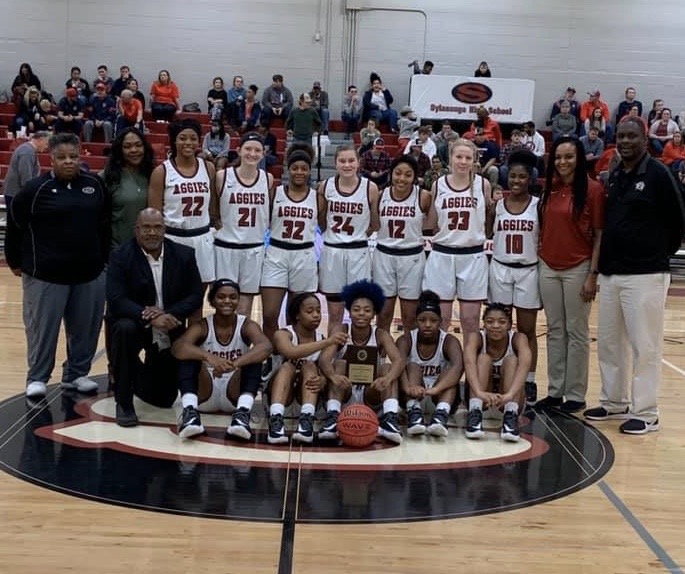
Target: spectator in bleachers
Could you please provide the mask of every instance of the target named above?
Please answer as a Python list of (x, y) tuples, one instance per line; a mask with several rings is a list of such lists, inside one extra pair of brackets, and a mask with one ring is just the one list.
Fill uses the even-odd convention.
[(40, 121), (40, 90), (32, 85), (25, 93), (18, 106), (17, 111), (9, 127), (9, 131), (14, 132), (15, 136), (23, 126), (27, 133), (31, 133), (37, 129), (47, 129), (43, 127), (36, 128), (36, 123)]
[(261, 103), (256, 98), (259, 89), (255, 84), (251, 84), (246, 91), (245, 99), (243, 105), (239, 106), (238, 110), (237, 125), (241, 133), (252, 131), (258, 127), (261, 123), (262, 109)]
[(433, 72), (434, 64), (432, 61), (428, 60), (425, 61), (422, 66), (420, 66), (418, 60), (415, 60), (408, 66), (413, 68), (413, 74), (418, 74), (429, 75)]
[(444, 166), (449, 163), (449, 146), (451, 142), (456, 141), (459, 137), (458, 132), (454, 130), (449, 120), (443, 120), (441, 127), (441, 131), (433, 135), (432, 138), (436, 145), (437, 152)]
[(139, 100), (133, 96), (133, 92), (129, 89), (125, 89), (121, 93), (117, 106), (117, 115), (115, 132), (117, 135), (127, 128), (134, 127), (144, 133), (143, 118), (143, 107)]
[(385, 141), (380, 137), (374, 140), (372, 148), (364, 153), (361, 158), (360, 165), (360, 172), (362, 176), (367, 178), (381, 188), (386, 186), (388, 182), (392, 159), (385, 149)]
[(228, 96), (226, 91), (224, 88), (224, 83), (222, 77), (215, 77), (212, 82), (212, 87), (207, 94), (208, 111), (211, 121), (221, 120), (228, 111)]
[(176, 114), (181, 112), (181, 98), (178, 86), (172, 81), (168, 70), (161, 70), (158, 75), (158, 80), (153, 83), (150, 90), (150, 97), (152, 118), (156, 121), (164, 121), (168, 122), (173, 121)]
[(323, 134), (328, 136), (328, 130), (330, 117), (329, 104), (329, 97), (327, 92), (321, 89), (321, 83), (318, 81), (314, 81), (312, 89), (309, 93), (312, 101), (311, 105), (313, 109), (317, 111), (321, 120)]
[(576, 119), (580, 127), (580, 103), (575, 99), (576, 89), (570, 86), (566, 88), (564, 97), (560, 99), (553, 104), (550, 116), (550, 121), (552, 121), (557, 114), (561, 113), (561, 104), (567, 101), (570, 107), (570, 112)]
[(650, 127), (654, 121), (661, 118), (661, 113), (665, 106), (664, 99), (654, 99), (653, 101), (652, 108), (648, 114), (647, 123)]
[(145, 109), (146, 102), (144, 94), (139, 90), (138, 82), (135, 78), (131, 78), (127, 85), (127, 89), (132, 92), (132, 97), (138, 100), (141, 104), (143, 109)]
[(546, 145), (544, 137), (536, 130), (536, 126), (533, 121), (529, 121), (523, 124), (523, 133), (521, 142), (523, 146), (533, 152), (538, 158), (538, 164), (537, 168), (539, 172), (544, 172), (544, 157), (546, 150)]
[(55, 125), (56, 132), (69, 132), (76, 135), (80, 135), (83, 124), (85, 106), (83, 105), (76, 89), (72, 87), (66, 89), (66, 95), (60, 101), (58, 107), (58, 118)]
[(478, 67), (474, 72), (474, 77), (491, 77), (492, 75), (491, 71), (487, 62), (485, 61), (481, 61)]
[(421, 144), (423, 153), (427, 156), (429, 160), (436, 155), (437, 151), (436, 145), (430, 137), (431, 131), (430, 127), (427, 125), (425, 126), (420, 126), (417, 131), (413, 133), (410, 141), (404, 148), (403, 153), (407, 155), (411, 154), (411, 148), (417, 141)]
[(19, 73), (15, 78), (11, 86), (12, 96), (12, 100), (18, 108), (19, 107), (30, 87), (35, 87), (40, 91), (42, 87), (40, 80), (33, 72), (30, 64), (25, 62), (20, 65)]
[(84, 125), (83, 135), (85, 142), (91, 142), (94, 130), (101, 129), (103, 133), (105, 143), (110, 143), (112, 139), (114, 127), (116, 119), (116, 103), (114, 97), (108, 94), (106, 84), (96, 80), (95, 89), (95, 94), (91, 97), (88, 108), (89, 116)]
[(682, 133), (678, 131), (673, 134), (672, 140), (665, 144), (661, 159), (664, 164), (670, 168), (674, 175), (678, 174), (685, 163), (685, 146)]
[(211, 124), (210, 132), (204, 135), (202, 146), (202, 153), (204, 158), (215, 165), (216, 170), (224, 169), (229, 165), (230, 137), (225, 131), (223, 124), (221, 120), (213, 120)]
[(91, 95), (90, 87), (88, 82), (81, 78), (81, 69), (77, 66), (72, 66), (70, 73), (70, 78), (65, 83), (65, 93), (67, 88), (72, 88), (77, 91), (77, 95), (84, 109)]
[(275, 117), (287, 118), (293, 108), (294, 100), (292, 93), (283, 83), (283, 77), (280, 73), (272, 76), (272, 84), (264, 90), (262, 98), (262, 121), (269, 123)]
[(596, 108), (600, 108), (605, 123), (604, 136), (602, 136), (606, 143), (613, 141), (613, 128), (610, 122), (610, 113), (608, 104), (600, 99), (600, 90), (596, 89), (591, 92), (588, 92), (589, 99), (581, 104), (580, 113), (580, 118), (583, 123), (588, 119), (592, 119), (593, 113)]
[(554, 141), (560, 137), (574, 135), (578, 132), (578, 124), (577, 119), (571, 112), (571, 108), (568, 101), (562, 101), (560, 104), (560, 113), (556, 114), (552, 120), (552, 137)]
[(247, 98), (247, 90), (244, 85), (244, 80), (242, 76), (237, 75), (232, 78), (232, 86), (227, 92), (227, 105), (225, 113), (225, 116), (230, 125), (236, 127), (240, 126), (240, 117), (245, 114), (242, 111)]
[(500, 153), (500, 147), (494, 142), (487, 139), (483, 128), (477, 127), (474, 133), (474, 137), (473, 141), (478, 151), (478, 155), (477, 160), (480, 166), (480, 174), (489, 181), (492, 187), (497, 185), (499, 177), (499, 170), (497, 165)]
[(409, 155), (415, 159), (417, 163), (416, 174), (415, 172), (416, 180), (416, 184), (422, 187), (425, 187), (425, 175), (431, 168), (431, 160), (423, 150), (423, 144), (417, 137), (409, 143), (409, 153), (404, 155)]
[[(400, 109), (398, 121), (398, 138), (397, 142), (399, 149), (408, 149), (410, 140), (415, 136), (414, 132), (419, 128), (420, 124), (413, 109), (407, 105)], [(405, 154), (409, 152), (405, 150)]]
[(3, 193), (5, 201), (6, 212), (10, 211), (12, 199), (24, 186), (30, 180), (40, 175), (40, 167), (37, 154), (45, 152), (48, 147), (48, 142), (49, 134), (44, 131), (37, 131), (31, 135), (30, 139), (17, 147), (12, 154), (10, 162), (3, 186)]
[(109, 75), (107, 65), (102, 64), (97, 67), (97, 77), (93, 84), (94, 88), (97, 83), (101, 83), (105, 84), (107, 93), (110, 93), (114, 85), (114, 81)]
[(499, 123), (490, 117), (489, 112), (484, 106), (479, 106), (476, 112), (477, 118), (471, 125), (469, 131), (461, 136), (469, 140), (473, 140), (476, 127), (482, 127), (487, 139), (496, 143), (501, 149), (503, 142), (503, 140)]
[(311, 96), (307, 93), (301, 93), (298, 99), (298, 107), (294, 108), (287, 117), (285, 125), (288, 135), (292, 136), (293, 140), (311, 144), (314, 131), (318, 133), (321, 131), (321, 120), (317, 111), (312, 108), (312, 101)]
[(375, 119), (371, 118), (367, 120), (366, 126), (360, 130), (360, 147), (358, 151), (361, 156), (372, 147), (375, 140), (381, 137), (381, 133), (377, 128), (377, 122)]
[(423, 187), (426, 189), (431, 190), (433, 183), (437, 181), (440, 177), (449, 173), (449, 169), (444, 165), (440, 157), (437, 155), (431, 159), (431, 168), (425, 172), (423, 179)]
[(652, 147), (659, 156), (663, 151), (665, 144), (673, 138), (674, 133), (679, 132), (679, 127), (677, 123), (671, 119), (671, 110), (668, 108), (662, 108), (660, 119), (656, 120), (650, 125), (649, 132), (649, 140)]
[[(264, 156), (257, 167), (260, 169), (267, 170), (278, 163), (277, 148), (277, 138), (270, 130), (270, 126), (267, 124), (260, 124), (257, 129), (263, 141), (264, 149)], [(308, 143), (311, 147), (311, 142)]]
[(345, 139), (349, 139), (352, 133), (356, 132), (358, 128), (362, 113), (362, 100), (355, 85), (350, 85), (343, 99), (341, 118), (345, 123), (346, 127)]
[(623, 117), (628, 115), (632, 107), (637, 107), (637, 116), (641, 118), (643, 111), (643, 107), (642, 102), (636, 99), (636, 91), (634, 87), (627, 87), (625, 91), (625, 100), (619, 103), (616, 118), (616, 126), (620, 122)]
[(112, 231), (111, 244), (112, 250), (134, 237), (134, 226), (139, 213), (147, 207), (149, 178), (155, 165), (152, 147), (141, 132), (134, 128), (128, 127), (118, 132), (113, 141), (108, 161), (100, 175), (104, 182), (111, 201), (111, 227)]
[(126, 65), (122, 65), (120, 68), (120, 76), (113, 83), (112, 89), (110, 90), (110, 94), (115, 97), (118, 98), (123, 90), (127, 89), (129, 81), (134, 78), (133, 77), (130, 72), (130, 68)]
[(637, 118), (641, 119), (645, 127), (645, 134), (648, 135), (648, 127), (646, 122), (640, 117), (639, 108), (636, 104), (629, 109), (627, 114), (622, 117), (619, 123), (624, 123), (629, 118)]
[[(524, 133), (520, 130), (514, 129), (511, 134), (511, 141), (501, 148), (499, 160), (499, 184), (504, 188), (508, 188), (508, 160), (511, 153), (518, 150), (526, 149), (523, 142)], [(533, 183), (538, 179), (539, 170), (536, 167), (533, 171)]]
[(583, 145), (585, 152), (588, 173), (593, 174), (595, 173), (596, 164), (604, 152), (604, 143), (600, 136), (598, 128), (592, 125), (587, 132), (587, 135), (582, 136), (580, 139)]
[(371, 118), (375, 119), (378, 126), (382, 122), (386, 122), (393, 133), (397, 133), (397, 122), (398, 116), (396, 111), (391, 106), (394, 100), (390, 91), (383, 87), (380, 77), (374, 77), (371, 88), (363, 95), (363, 105), (362, 122)]
[(590, 116), (584, 120), (583, 129), (584, 127), (584, 134), (588, 134), (591, 128), (596, 128), (599, 134), (599, 137), (605, 140), (607, 131), (607, 123), (602, 113), (602, 109), (599, 107), (595, 107), (592, 111)]

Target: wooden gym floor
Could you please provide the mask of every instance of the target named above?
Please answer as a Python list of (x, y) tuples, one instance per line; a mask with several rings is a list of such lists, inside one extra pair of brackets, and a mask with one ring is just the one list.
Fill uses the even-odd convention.
[[(485, 573), (603, 573), (681, 572), (685, 561), (685, 493), (685, 409), (683, 401), (685, 377), (685, 285), (674, 284), (668, 304), (659, 432), (637, 437), (619, 435), (616, 421), (588, 426), (572, 416), (539, 414), (528, 419), (521, 444), (503, 445), (494, 431), (479, 443), (465, 440), (458, 415), (447, 439), (406, 439), (401, 448), (378, 443), (362, 453), (338, 447), (267, 447), (262, 434), (246, 446), (223, 438), (226, 417), (203, 417), (209, 436), (182, 444), (173, 434), (174, 414), (138, 406), (144, 424), (135, 429), (120, 429), (112, 423), (113, 404), (104, 379), (97, 397), (67, 395), (51, 385), (46, 402), (33, 408), (24, 401), (25, 348), (19, 280), (0, 267), (0, 470), (0, 518), (2, 525), (0, 572), (54, 574), (95, 569), (101, 574), (140, 573), (279, 573), (316, 574), (448, 572), (465, 569)], [(595, 404), (600, 387), (594, 342), (588, 403)], [(540, 336), (539, 392), (545, 394), (545, 341)], [(106, 362), (101, 353), (92, 373), (105, 374)], [(59, 380), (63, 346), (52, 382)], [(538, 333), (546, 329), (541, 313)]]

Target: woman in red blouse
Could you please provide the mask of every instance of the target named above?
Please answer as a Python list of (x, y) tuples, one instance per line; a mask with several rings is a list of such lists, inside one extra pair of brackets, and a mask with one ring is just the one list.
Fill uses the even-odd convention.
[(172, 121), (177, 113), (181, 112), (181, 107), (180, 92), (177, 85), (171, 79), (168, 70), (161, 70), (158, 75), (158, 80), (153, 83), (150, 90), (151, 111), (153, 119), (157, 121)]

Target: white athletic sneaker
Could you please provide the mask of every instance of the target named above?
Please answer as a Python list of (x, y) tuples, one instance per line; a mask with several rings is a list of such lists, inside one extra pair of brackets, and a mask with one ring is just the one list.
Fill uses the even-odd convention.
[(92, 393), (97, 391), (99, 387), (98, 383), (88, 377), (82, 376), (70, 382), (61, 382), (61, 388), (67, 390), (75, 390), (81, 393)]
[(42, 398), (46, 396), (47, 390), (47, 386), (45, 382), (37, 381), (32, 381), (27, 385), (26, 390), (26, 398)]

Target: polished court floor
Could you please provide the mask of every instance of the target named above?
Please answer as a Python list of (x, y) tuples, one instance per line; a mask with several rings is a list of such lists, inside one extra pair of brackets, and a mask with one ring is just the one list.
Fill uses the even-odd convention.
[[(491, 430), (483, 441), (468, 441), (463, 435), (463, 413), (456, 413), (447, 439), (406, 439), (400, 447), (379, 441), (361, 452), (334, 445), (271, 447), (260, 429), (248, 445), (225, 438), (226, 416), (203, 416), (209, 434), (199, 440), (181, 441), (175, 436), (175, 413), (137, 405), (142, 424), (134, 429), (121, 429), (113, 423), (113, 402), (101, 375), (101, 392), (95, 396), (67, 394), (53, 384), (44, 402), (28, 406), (22, 394), (25, 360), (19, 281), (0, 267), (0, 470), (0, 518), (3, 524), (0, 572), (71, 572), (86, 568), (105, 573), (143, 572), (298, 573), (446, 572), (465, 569), (488, 573), (543, 572), (595, 573), (680, 572), (685, 562), (685, 493), (685, 411), (682, 400), (685, 377), (685, 288), (675, 283), (668, 304), (660, 432), (640, 437), (619, 436), (616, 421), (591, 425), (568, 415), (535, 413), (525, 419), (520, 443), (502, 444), (497, 434), (498, 420), (485, 421)], [(545, 389), (544, 317), (539, 320), (541, 359), (538, 369), (541, 391)], [(589, 402), (597, 400), (599, 382), (593, 351)], [(107, 366), (100, 354), (92, 373), (103, 375)], [(264, 414), (256, 408), (253, 426), (263, 429)]]

